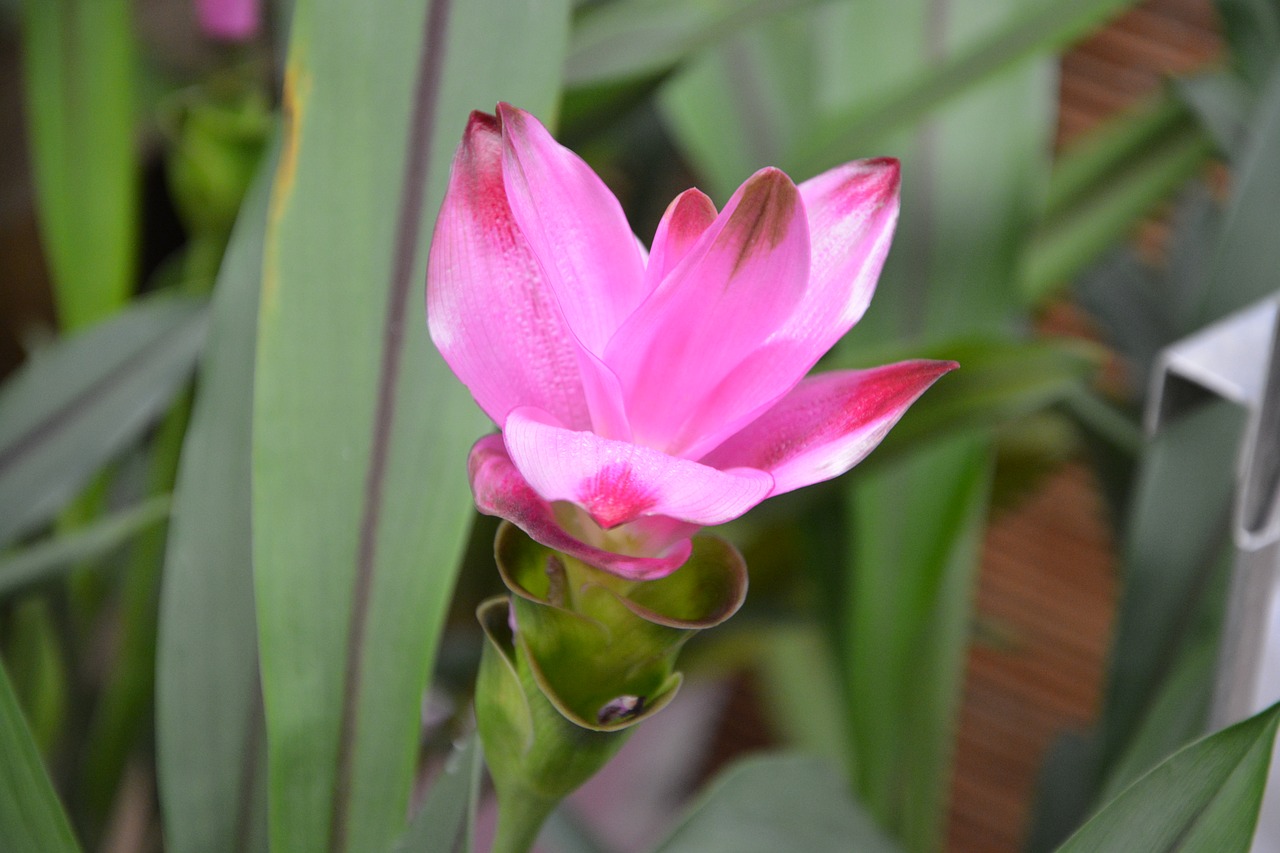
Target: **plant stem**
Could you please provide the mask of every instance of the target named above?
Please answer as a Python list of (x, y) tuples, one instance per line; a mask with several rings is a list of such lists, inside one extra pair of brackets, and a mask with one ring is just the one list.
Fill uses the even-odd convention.
[(532, 848), (545, 822), (558, 803), (524, 790), (509, 790), (505, 792), (499, 792), (499, 810), (496, 831), (491, 853), (528, 853)]

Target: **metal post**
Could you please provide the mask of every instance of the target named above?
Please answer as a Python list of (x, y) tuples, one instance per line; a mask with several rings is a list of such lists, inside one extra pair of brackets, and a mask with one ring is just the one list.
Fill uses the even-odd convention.
[[(1247, 409), (1247, 424), (1239, 460), (1233, 530), (1236, 551), (1210, 723), (1213, 731), (1253, 715), (1280, 700), (1280, 295), (1230, 316), (1163, 351), (1157, 363), (1145, 420), (1150, 434), (1190, 401), (1209, 392)], [(1280, 851), (1280, 762), (1275, 753), (1252, 849), (1255, 853)]]

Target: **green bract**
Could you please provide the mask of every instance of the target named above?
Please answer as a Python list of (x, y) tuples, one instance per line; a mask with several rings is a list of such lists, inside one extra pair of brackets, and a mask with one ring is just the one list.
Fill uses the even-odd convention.
[(499, 837), (513, 842), (536, 830), (558, 801), (584, 783), (618, 750), (630, 728), (658, 711), (672, 700), (683, 678), (674, 668), (679, 649), (698, 630), (719, 624), (736, 612), (746, 596), (746, 566), (733, 545), (715, 537), (698, 537), (689, 561), (675, 573), (654, 581), (631, 581), (602, 571), (537, 543), (510, 523), (502, 523), (495, 540), (495, 554), (500, 573), (513, 596), (488, 599), (476, 612), (487, 638), (477, 685), (476, 714), (489, 768), (504, 808)]

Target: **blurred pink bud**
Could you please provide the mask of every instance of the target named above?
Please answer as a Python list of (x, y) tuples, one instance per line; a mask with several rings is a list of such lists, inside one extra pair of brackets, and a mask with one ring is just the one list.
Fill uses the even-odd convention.
[(196, 0), (196, 11), (199, 24), (208, 37), (230, 42), (241, 42), (250, 40), (257, 34), (260, 24), (260, 0)]

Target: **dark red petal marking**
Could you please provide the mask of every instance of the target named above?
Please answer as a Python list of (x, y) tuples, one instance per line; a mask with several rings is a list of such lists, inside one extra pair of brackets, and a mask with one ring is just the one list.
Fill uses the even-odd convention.
[(606, 530), (635, 519), (657, 503), (657, 496), (636, 479), (632, 468), (624, 463), (612, 463), (605, 466), (583, 482), (578, 502), (602, 528)]

